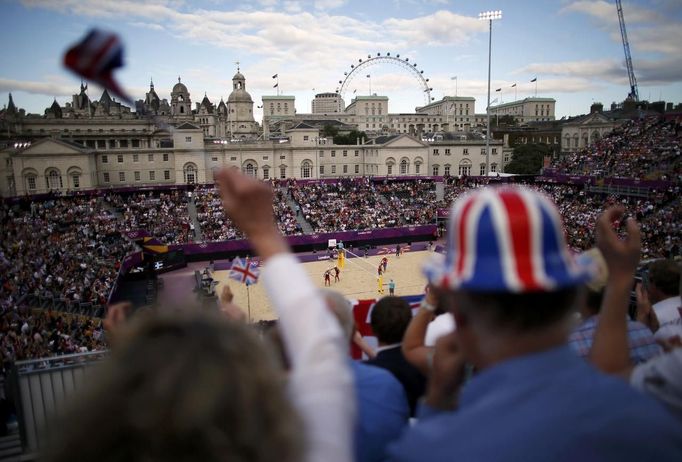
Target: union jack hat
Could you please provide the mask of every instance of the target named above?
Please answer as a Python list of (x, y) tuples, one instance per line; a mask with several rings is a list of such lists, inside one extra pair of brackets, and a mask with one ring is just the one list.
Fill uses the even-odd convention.
[(526, 187), (511, 186), (481, 188), (459, 198), (451, 207), (445, 258), (426, 266), (425, 273), (430, 282), (438, 287), (476, 292), (496, 292), (519, 293), (550, 291), (583, 283), (591, 277), (594, 267), (587, 259), (575, 260), (566, 245), (561, 218), (553, 202), (544, 194)]

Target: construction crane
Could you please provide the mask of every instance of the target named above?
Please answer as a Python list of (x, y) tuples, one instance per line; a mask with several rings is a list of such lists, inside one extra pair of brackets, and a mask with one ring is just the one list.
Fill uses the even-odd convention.
[(631, 56), (629, 43), (627, 35), (621, 0), (616, 0), (617, 9), (620, 27), (621, 36), (623, 44), (626, 64), (630, 86), (630, 92), (627, 98), (636, 102), (639, 101), (637, 82), (634, 72)]

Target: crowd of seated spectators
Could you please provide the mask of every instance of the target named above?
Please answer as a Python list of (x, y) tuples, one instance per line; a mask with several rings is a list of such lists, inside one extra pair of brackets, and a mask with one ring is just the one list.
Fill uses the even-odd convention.
[(304, 217), (311, 225), (315, 233), (325, 232), (387, 228), (400, 226), (400, 217), (401, 211), (382, 202), (373, 183), (367, 178), (359, 179), (340, 179), (336, 182), (295, 184), (289, 187), (293, 197), (300, 207)]
[(134, 250), (134, 245), (120, 233), (120, 223), (107, 209), (103, 200), (96, 197), (74, 197), (70, 198), (58, 198), (11, 207), (5, 203), (0, 206), (0, 221), (2, 228), (2, 238), (0, 242), (0, 310), (12, 309), (28, 296), (37, 296), (60, 301), (68, 306), (80, 303), (104, 304), (115, 281), (120, 263), (127, 254)]
[(538, 188), (548, 194), (557, 205), (564, 223), (567, 241), (570, 247), (578, 252), (594, 246), (594, 222), (605, 207), (618, 204), (625, 206), (627, 215), (637, 219), (642, 229), (642, 259), (650, 258), (671, 257), (679, 254), (682, 249), (682, 224), (679, 219), (682, 212), (682, 206), (679, 201), (680, 187), (672, 187), (664, 191), (659, 191), (649, 198), (596, 194), (589, 194), (577, 186), (549, 184), (538, 185)]
[(0, 364), (2, 368), (0, 375), (5, 375), (14, 362), (28, 359), (45, 358), (53, 356), (101, 350), (107, 348), (101, 319), (92, 318), (85, 316), (46, 310), (33, 310), (26, 308), (18, 309), (4, 309), (0, 314)]
[(647, 117), (629, 121), (589, 146), (572, 153), (554, 162), (552, 166), (561, 173), (607, 177), (637, 178), (655, 180), (682, 180), (682, 128), (673, 121), (665, 121), (657, 117)]
[[(242, 239), (243, 236), (233, 225), (223, 212), (222, 204), (215, 188), (210, 185), (202, 185), (195, 188), (194, 195), (197, 208), (197, 217), (199, 221), (204, 241), (220, 241), (236, 239)], [(288, 205), (286, 201), (286, 186), (289, 182), (272, 182), (275, 194), (273, 201), (273, 209), (276, 221), (280, 230), (286, 235), (298, 235), (304, 233), (296, 218), (296, 214)]]
[(106, 197), (107, 201), (122, 214), (122, 231), (145, 230), (158, 239), (167, 244), (180, 244), (192, 242), (194, 238), (194, 233), (190, 225), (190, 219), (187, 207), (186, 193), (184, 191), (156, 192), (145, 192), (126, 195), (111, 194)]

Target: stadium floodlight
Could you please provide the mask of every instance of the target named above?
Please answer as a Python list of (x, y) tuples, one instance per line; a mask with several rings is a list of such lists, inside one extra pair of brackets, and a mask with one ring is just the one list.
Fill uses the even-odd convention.
[(478, 20), (485, 20), (489, 22), (489, 39), (488, 62), (488, 72), (487, 95), (487, 104), (486, 108), (487, 120), (486, 145), (486, 169), (485, 173), (488, 177), (490, 170), (490, 136), (491, 138), (490, 129), (490, 104), (491, 68), (491, 54), (492, 32), (492, 24), (493, 20), (497, 20), (502, 18), (502, 10), (496, 10), (492, 11), (488, 11), (479, 13)]

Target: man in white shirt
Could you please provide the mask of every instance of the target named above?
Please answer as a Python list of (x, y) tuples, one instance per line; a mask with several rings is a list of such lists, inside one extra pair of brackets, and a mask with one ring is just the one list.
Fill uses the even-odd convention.
[(680, 309), (682, 306), (682, 300), (679, 294), (680, 282), (680, 268), (679, 264), (671, 260), (660, 260), (653, 262), (649, 267), (648, 290), (648, 295), (651, 302), (660, 326), (659, 330), (656, 332), (655, 337), (660, 340), (665, 340), (680, 333), (682, 320), (680, 314)]

